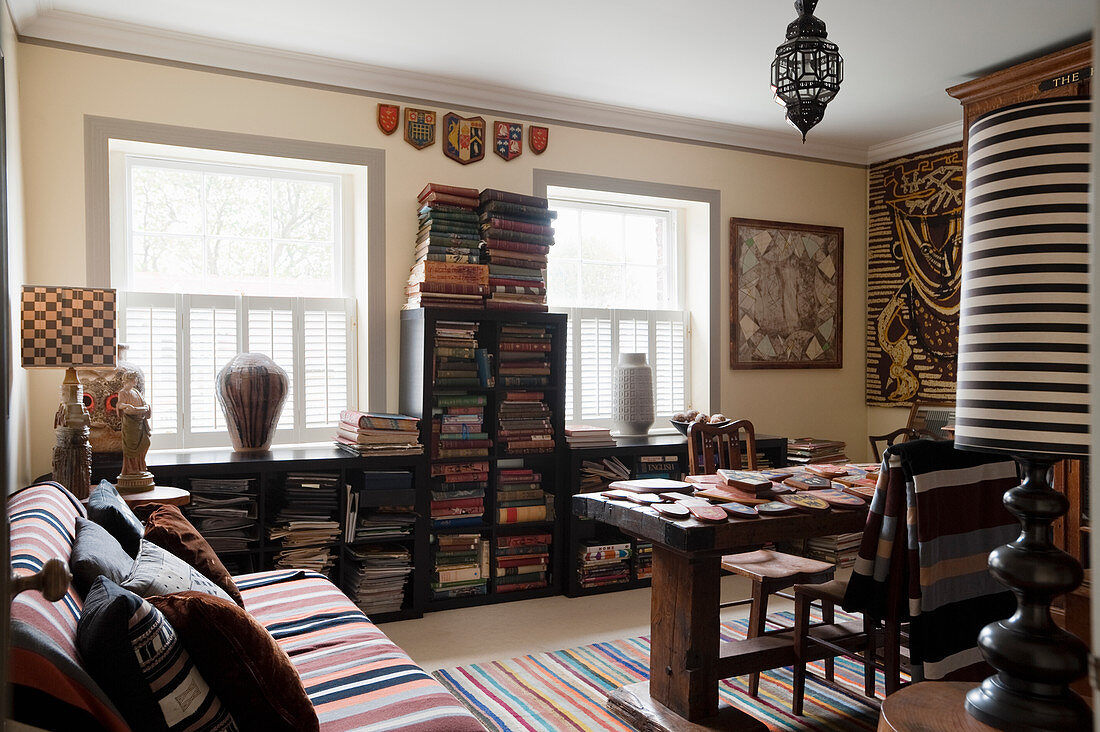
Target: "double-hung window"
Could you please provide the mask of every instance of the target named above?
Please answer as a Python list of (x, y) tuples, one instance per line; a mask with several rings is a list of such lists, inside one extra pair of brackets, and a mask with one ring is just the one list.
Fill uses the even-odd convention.
[(268, 355), (287, 372), (291, 386), (275, 434), (275, 442), (293, 443), (330, 440), (341, 409), (355, 403), (355, 303), (352, 277), (353, 191), (357, 188), (355, 167), (155, 145), (111, 141), (111, 277), (120, 294), (120, 341), (129, 345), (129, 359), (144, 369), (155, 448), (181, 448), (228, 445), (228, 433), (215, 394), (215, 376), (233, 356), (244, 351)]
[(684, 304), (684, 243), (683, 211), (673, 206), (661, 205), (636, 197), (616, 196), (570, 189), (568, 193), (549, 190), (550, 206), (559, 213), (555, 223), (555, 244), (548, 257), (547, 288), (548, 302), (552, 310), (569, 314), (567, 366), (566, 421), (598, 425), (609, 423), (612, 411), (612, 377), (620, 352), (645, 353), (654, 373), (655, 410), (659, 419), (684, 409), (689, 391), (689, 317)]

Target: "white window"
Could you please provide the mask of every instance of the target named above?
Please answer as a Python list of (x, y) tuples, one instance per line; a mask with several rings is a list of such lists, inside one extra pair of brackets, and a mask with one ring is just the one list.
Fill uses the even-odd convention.
[(265, 353), (287, 371), (291, 386), (276, 431), (275, 442), (296, 443), (331, 439), (340, 411), (355, 403), (355, 302), (352, 278), (353, 196), (362, 173), (349, 166), (111, 140), (111, 280), (120, 293), (120, 341), (130, 346), (129, 358), (145, 370), (155, 448), (178, 448), (229, 445), (224, 419), (215, 396), (215, 376), (234, 355), (243, 352)]
[(612, 376), (620, 352), (644, 352), (654, 372), (655, 404), (658, 421), (684, 409), (688, 393), (689, 359), (688, 337), (690, 320), (684, 304), (683, 210), (670, 205), (658, 205), (653, 199), (574, 190), (556, 192), (550, 188), (550, 207), (559, 212), (555, 224), (555, 245), (548, 256), (547, 293), (550, 308), (569, 315), (567, 366), (566, 421), (590, 424), (607, 424), (612, 412)]

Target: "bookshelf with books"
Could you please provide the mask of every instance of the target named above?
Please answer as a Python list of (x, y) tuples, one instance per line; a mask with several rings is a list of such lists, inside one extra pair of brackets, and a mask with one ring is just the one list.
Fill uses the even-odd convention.
[(465, 309), (419, 308), (402, 311), (400, 410), (421, 419), (421, 440), (426, 445), (429, 549), (426, 572), (416, 574), (426, 593), (425, 609), (433, 610), (557, 594), (562, 584), (561, 550), (562, 480), (564, 389), (565, 315), (502, 309), (475, 311)]
[[(564, 594), (574, 597), (650, 586), (652, 568), (652, 544), (634, 539), (609, 525), (577, 517), (569, 504), (564, 508), (566, 528)], [(566, 468), (570, 495), (603, 491), (612, 481), (651, 477), (680, 478), (688, 469), (687, 439), (677, 433), (642, 437), (617, 437), (613, 446), (568, 446)], [(758, 459), (771, 466), (781, 467), (786, 465), (787, 438), (766, 435), (756, 435)]]
[[(418, 517), (428, 513), (426, 463), (422, 454), (356, 456), (329, 444), (288, 447), (273, 446), (268, 453), (237, 453), (228, 448), (191, 451), (153, 451), (146, 459), (159, 484), (190, 490), (193, 501), (182, 510), (212, 546), (233, 575), (287, 567), (317, 570), (327, 575), (377, 623), (422, 616), (424, 601), (415, 582), (409, 581), (394, 590), (408, 565), (410, 578), (421, 567), (427, 567), (427, 527)], [(408, 488), (400, 495), (380, 490), (377, 475), (403, 474)], [(118, 467), (102, 463), (95, 467), (95, 480), (118, 475)]]

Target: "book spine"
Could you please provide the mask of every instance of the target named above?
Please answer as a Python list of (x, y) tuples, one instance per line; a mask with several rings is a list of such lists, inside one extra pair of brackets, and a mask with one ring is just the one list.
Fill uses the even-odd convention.
[(503, 229), (483, 225), (481, 234), (484, 239), (505, 239), (520, 242), (545, 246), (551, 246), (555, 243), (553, 235), (549, 235), (530, 233), (523, 231)]
[(481, 579), (481, 574), (480, 567), (475, 566), (467, 568), (441, 571), (433, 573), (433, 578), (436, 582), (443, 583), (457, 582)]
[(433, 193), (446, 194), (471, 199), (475, 199), (480, 200), (480, 193), (478, 189), (429, 182), (421, 191), (418, 195), (418, 200), (423, 200)]
[(544, 225), (548, 225), (550, 221), (556, 218), (556, 212), (543, 207), (527, 205), (499, 200), (490, 200), (480, 208), (483, 218), (491, 218), (495, 213), (507, 218), (519, 218)]
[(488, 285), (488, 269), (486, 265), (430, 262), (425, 261), (416, 263), (412, 270), (415, 277), (422, 279), (443, 282), (452, 282)]
[[(469, 406), (484, 406), (486, 403), (486, 395), (438, 395), (435, 399), (437, 406), (444, 407), (454, 406), (458, 407)], [(473, 349), (464, 349), (468, 351)]]
[(548, 342), (524, 342), (511, 341), (507, 342), (501, 342), (499, 345), (499, 351), (522, 352), (547, 352), (551, 351), (551, 344)]
[(404, 431), (415, 432), (418, 420), (414, 419), (402, 420), (390, 417), (368, 414), (351, 410), (342, 410), (340, 414), (340, 420), (352, 424), (357, 424), (359, 428)]
[(429, 252), (424, 254), (421, 258), (428, 261), (439, 262), (464, 263), (480, 263), (480, 254), (470, 254), (433, 253)]
[(418, 233), (436, 234), (437, 233), (463, 235), (465, 239), (470, 235), (474, 235), (480, 238), (477, 228), (468, 222), (455, 221), (442, 219), (430, 219), (423, 222), (419, 228)]
[(546, 516), (546, 509), (544, 505), (539, 506), (515, 507), (498, 509), (498, 523), (503, 524), (531, 522), (545, 520)]
[(539, 255), (547, 255), (549, 251), (549, 246), (512, 240), (505, 237), (500, 239), (492, 238), (484, 238), (484, 243), (487, 248), (491, 249), (520, 252)]
[(479, 204), (479, 198), (440, 192), (433, 190), (425, 195), (424, 197), (419, 199), (422, 203), (443, 203), (473, 210), (477, 208)]
[(498, 548), (506, 548), (523, 547), (544, 544), (549, 544), (552, 538), (550, 534), (545, 533), (539, 534), (529, 534), (516, 536), (498, 537), (497, 544)]
[(524, 582), (499, 586), (495, 589), (497, 593), (503, 593), (514, 592), (544, 588), (548, 585), (545, 580), (533, 582)]
[(488, 224), (489, 228), (509, 230), (542, 235), (553, 237), (555, 232), (554, 227), (495, 217), (490, 217)]
[(520, 575), (546, 571), (547, 563), (542, 562), (529, 564), (504, 567), (498, 566), (496, 573), (497, 577)]
[(479, 201), (483, 204), (492, 201), (502, 201), (535, 208), (544, 209), (548, 208), (548, 200), (544, 197), (535, 196), (496, 189), (483, 189), (478, 195)]
[(479, 225), (479, 217), (477, 213), (464, 209), (442, 206), (424, 206), (418, 209), (418, 221), (422, 224), (435, 221), (442, 221), (461, 222), (467, 224)]

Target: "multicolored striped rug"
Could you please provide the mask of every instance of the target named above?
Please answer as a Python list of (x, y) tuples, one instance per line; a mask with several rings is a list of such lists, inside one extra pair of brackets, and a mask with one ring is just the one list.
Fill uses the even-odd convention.
[[(577, 647), (570, 649), (436, 671), (432, 674), (461, 700), (491, 731), (559, 732), (569, 730), (629, 732), (635, 729), (604, 707), (607, 695), (617, 687), (647, 679), (650, 647), (647, 636)], [(758, 699), (745, 694), (748, 677), (726, 679), (720, 683), (721, 699), (765, 722), (771, 730), (876, 730), (878, 709), (862, 695), (862, 665), (845, 658), (836, 658), (836, 678), (848, 691), (840, 692), (808, 677), (803, 717), (790, 715), (792, 673), (789, 667), (763, 673)], [(746, 620), (723, 623), (722, 641), (745, 638)], [(810, 665), (818, 675), (824, 673), (820, 663)], [(791, 622), (789, 612), (776, 616)], [(879, 676), (879, 699), (884, 694)]]

